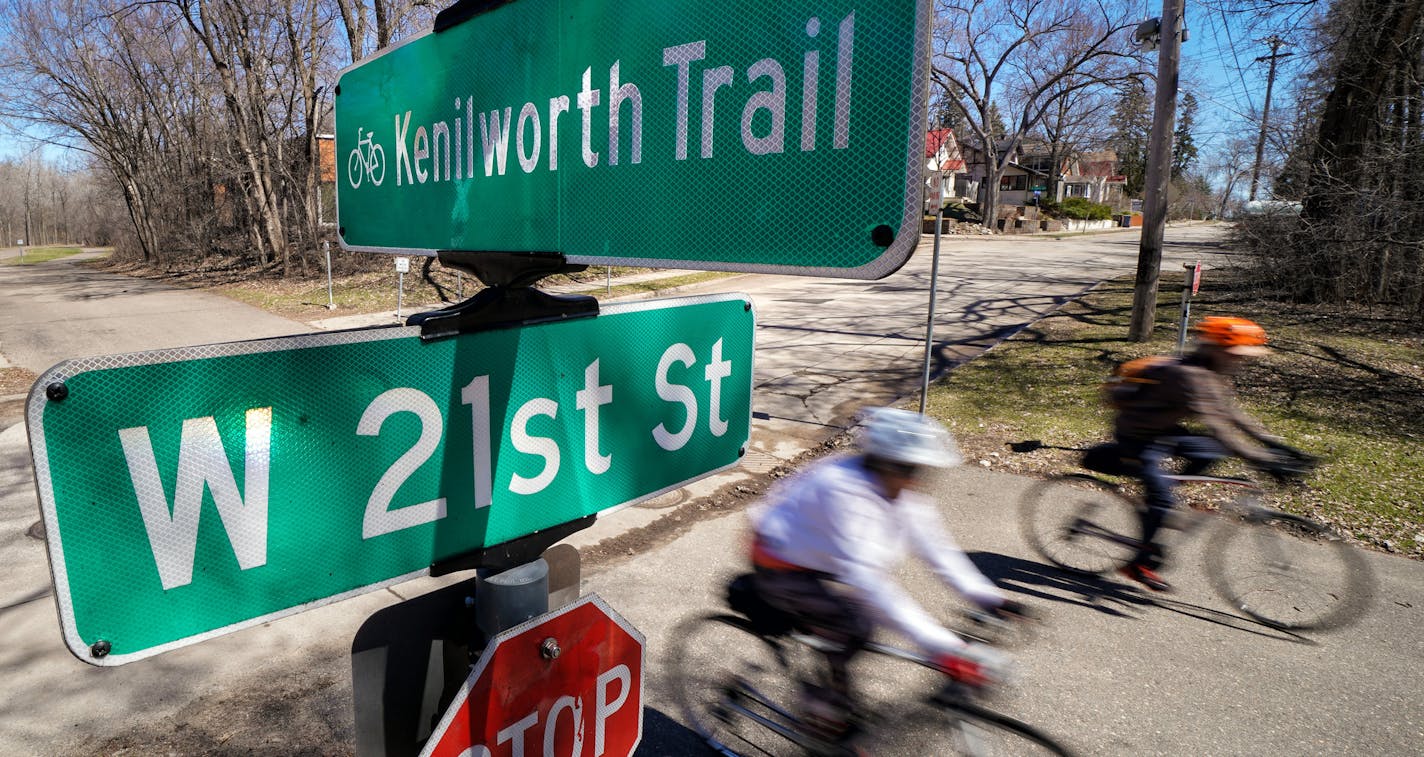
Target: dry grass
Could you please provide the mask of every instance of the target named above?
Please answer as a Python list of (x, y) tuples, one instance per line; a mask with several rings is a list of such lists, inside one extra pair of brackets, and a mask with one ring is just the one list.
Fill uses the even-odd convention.
[(26, 248), (22, 256), (0, 259), (0, 265), (27, 265), (36, 264), (81, 253), (81, 249), (76, 247), (43, 247), (39, 248)]

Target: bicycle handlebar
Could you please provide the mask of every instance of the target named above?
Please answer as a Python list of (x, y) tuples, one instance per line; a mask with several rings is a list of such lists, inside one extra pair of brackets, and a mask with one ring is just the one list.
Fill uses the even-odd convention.
[(1301, 479), (1313, 472), (1321, 463), (1321, 459), (1303, 451), (1278, 441), (1268, 441), (1267, 446), (1277, 454), (1277, 459), (1274, 464), (1263, 467), (1267, 472), (1281, 480), (1285, 481)]

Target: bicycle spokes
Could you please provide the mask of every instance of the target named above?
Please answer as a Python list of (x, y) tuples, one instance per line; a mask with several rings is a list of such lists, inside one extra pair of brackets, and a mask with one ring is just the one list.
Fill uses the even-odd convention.
[(1086, 573), (1103, 573), (1127, 561), (1135, 550), (1137, 542), (1134, 536), (1140, 529), (1133, 505), (1110, 484), (1096, 478), (1077, 476), (1064, 476), (1036, 483), (1025, 495), (1020, 506), (1021, 525), (1028, 542), (1051, 562), (1066, 569)]
[(1235, 608), (1266, 625), (1284, 629), (1316, 629), (1342, 625), (1356, 619), (1368, 603), (1372, 580), (1362, 556), (1322, 525), (1289, 514), (1258, 510), (1239, 522), (1226, 522), (1213, 538), (1209, 551), (1213, 558), (1208, 570), (1217, 589)]

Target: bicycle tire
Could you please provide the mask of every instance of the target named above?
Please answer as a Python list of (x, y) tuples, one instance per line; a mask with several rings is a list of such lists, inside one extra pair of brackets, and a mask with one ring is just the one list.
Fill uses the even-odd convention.
[(373, 185), (380, 186), (383, 182), (386, 165), (383, 148), (378, 144), (373, 144), (371, 155), (371, 166), (370, 175)]
[[(798, 703), (799, 691), (792, 662), (796, 654), (788, 643), (756, 633), (745, 617), (728, 614), (712, 614), (694, 617), (681, 623), (673, 633), (674, 644), (669, 655), (674, 697), (686, 723), (716, 753), (727, 755), (792, 755), (802, 751), (795, 743), (747, 714), (748, 710), (785, 726)], [(737, 684), (740, 678), (781, 710), (781, 714), (744, 694), (745, 688)]]
[(1237, 610), (1270, 627), (1285, 630), (1319, 630), (1344, 627), (1356, 621), (1366, 610), (1372, 595), (1373, 577), (1363, 556), (1331, 529), (1310, 519), (1273, 510), (1254, 509), (1243, 518), (1225, 518), (1209, 539), (1207, 572), (1215, 590)]
[(353, 189), (358, 188), (362, 182), (364, 168), (365, 164), (362, 156), (359, 151), (359, 147), (349, 152), (347, 178), (348, 182)]
[(874, 754), (969, 755), (976, 757), (1003, 755), (1030, 757), (1034, 755), (1072, 755), (1069, 750), (1042, 731), (1019, 720), (967, 701), (943, 704), (928, 700), (915, 709), (902, 710), (892, 722), (879, 729), (869, 751)]
[[(1090, 575), (1102, 574), (1127, 563), (1137, 550), (1133, 544), (1116, 541), (1092, 532), (1106, 533), (1128, 542), (1136, 542), (1141, 528), (1136, 506), (1115, 485), (1096, 477), (1080, 474), (1065, 474), (1038, 481), (1025, 492), (1019, 503), (1020, 525), (1026, 541), (1040, 555), (1054, 565), (1075, 573)], [(1091, 531), (1083, 529), (1085, 524), (1096, 527)]]

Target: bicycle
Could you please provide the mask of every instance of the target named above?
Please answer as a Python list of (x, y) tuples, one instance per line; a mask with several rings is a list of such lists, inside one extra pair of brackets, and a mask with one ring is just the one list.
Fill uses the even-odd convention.
[[(750, 592), (749, 575), (729, 583), (728, 611), (695, 616), (681, 623), (674, 635), (677, 642), (670, 654), (676, 698), (686, 721), (714, 752), (726, 756), (788, 754), (853, 755), (853, 748), (826, 740), (797, 715), (805, 683), (824, 662), (816, 651), (828, 643), (795, 627), (793, 618), (763, 603)], [(988, 709), (974, 701), (977, 692), (946, 677), (922, 654), (873, 641), (857, 659), (857, 693), (864, 699), (855, 719), (864, 737), (856, 742), (874, 754), (1067, 755), (1068, 751), (1043, 732), (1023, 722)], [(916, 675), (928, 695), (908, 700), (899, 695)], [(987, 615), (976, 618), (984, 630), (993, 628)], [(911, 666), (885, 666), (887, 661), (904, 661)], [(981, 631), (976, 638), (986, 642), (990, 637)]]
[[(352, 188), (359, 188), (363, 180), (363, 175), (371, 180), (374, 186), (379, 186), (383, 182), (385, 166), (384, 150), (381, 146), (373, 142), (374, 133), (358, 127), (358, 146), (352, 149), (348, 161), (348, 171), (347, 176)], [(361, 136), (364, 131), (365, 137)]]
[[(1232, 488), (1240, 493), (1218, 508), (1219, 526), (1207, 536), (1207, 574), (1215, 591), (1236, 609), (1260, 623), (1281, 630), (1317, 630), (1342, 627), (1357, 619), (1368, 604), (1373, 580), (1365, 559), (1331, 528), (1311, 519), (1267, 508), (1259, 502), (1265, 490), (1251, 479), (1233, 477), (1169, 475), (1173, 482)], [(1058, 475), (1032, 485), (1020, 501), (1020, 523), (1028, 543), (1049, 562), (1072, 573), (1100, 575), (1125, 565), (1141, 547), (1138, 501), (1114, 481), (1087, 472)], [(1103, 463), (1115, 459), (1115, 445), (1107, 444), (1090, 449), (1083, 462), (1089, 470), (1116, 476), (1132, 476), (1134, 465)], [(1287, 479), (1300, 480), (1318, 464), (1315, 458), (1280, 444), (1276, 448), (1291, 460)], [(1185, 534), (1194, 532), (1209, 518), (1203, 513), (1190, 515), (1184, 504), (1172, 516), (1190, 521), (1175, 528)]]

